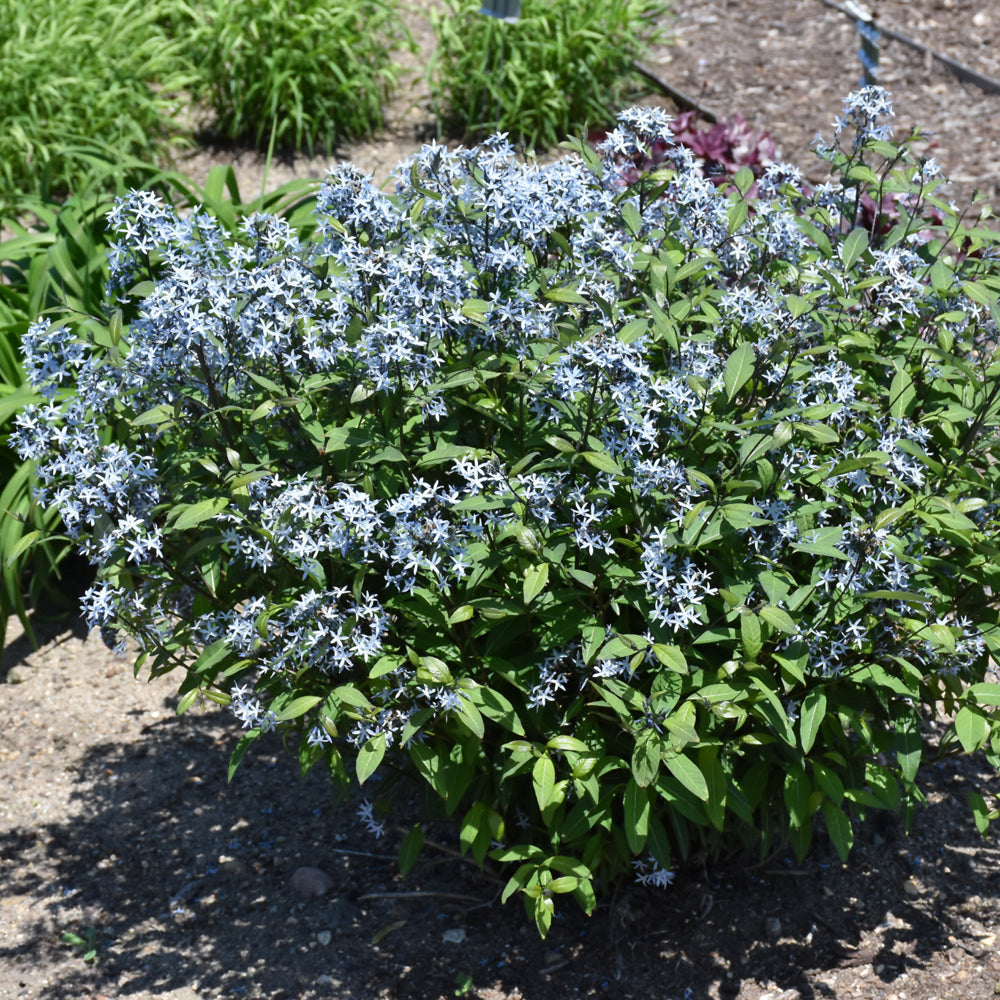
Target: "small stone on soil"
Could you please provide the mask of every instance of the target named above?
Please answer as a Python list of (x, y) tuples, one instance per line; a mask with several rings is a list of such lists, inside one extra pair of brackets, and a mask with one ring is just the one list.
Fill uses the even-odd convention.
[(291, 886), (302, 896), (306, 898), (320, 897), (326, 894), (334, 884), (332, 878), (319, 868), (305, 866), (296, 869), (293, 873), (290, 880)]

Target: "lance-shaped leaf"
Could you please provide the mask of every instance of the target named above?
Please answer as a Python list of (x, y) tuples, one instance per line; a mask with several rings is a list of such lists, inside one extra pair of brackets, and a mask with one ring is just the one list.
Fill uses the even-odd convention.
[(549, 563), (543, 563), (530, 567), (525, 571), (523, 587), (523, 594), (524, 604), (528, 604), (543, 591), (547, 584), (549, 575)]
[(724, 383), (727, 395), (727, 400), (731, 401), (753, 375), (755, 360), (754, 347), (749, 343), (742, 343), (728, 357), (724, 373)]

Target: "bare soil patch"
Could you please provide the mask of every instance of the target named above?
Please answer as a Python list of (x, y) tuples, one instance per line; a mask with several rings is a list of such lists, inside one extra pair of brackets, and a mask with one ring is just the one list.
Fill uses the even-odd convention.
[[(447, 826), (431, 828), (436, 842), (405, 881), (393, 861), (405, 816), (389, 816), (387, 837), (375, 840), (357, 815), (358, 797), (339, 802), (320, 773), (300, 780), (294, 760), (275, 739), (251, 752), (231, 785), (224, 778), (236, 727), (228, 713), (214, 708), (177, 717), (174, 677), (147, 683), (73, 621), (49, 626), (40, 652), (15, 639), (0, 662), (0, 978), (0, 1000), (193, 1000), (208, 996), (274, 1000), (450, 998), (462, 989), (481, 1000), (557, 1000), (577, 996), (666, 1000), (759, 1000), (987, 998), (1000, 993), (1000, 845), (994, 831), (984, 843), (972, 825), (964, 794), (974, 788), (994, 802), (1000, 782), (980, 758), (945, 761), (927, 771), (929, 804), (906, 837), (893, 816), (864, 827), (848, 868), (822, 843), (803, 866), (782, 855), (754, 868), (730, 859), (692, 866), (665, 892), (624, 884), (588, 919), (568, 905), (543, 943), (516, 903), (500, 907), (497, 881), (456, 857), (457, 839)], [(818, 0), (676, 0), (675, 46), (657, 50), (649, 68), (723, 117), (739, 110), (754, 127), (771, 132), (784, 157), (823, 179), (808, 147), (818, 129), (828, 132), (845, 94), (858, 83), (857, 40), (851, 21)], [(1000, 98), (971, 88), (911, 50), (892, 42), (883, 49), (883, 81), (894, 92), (900, 129), (918, 123), (933, 132), (928, 147), (956, 182), (952, 194), (959, 203), (977, 186), (997, 199)], [(982, 73), (1000, 78), (1000, 14), (990, 2), (876, 0), (880, 18)], [(337, 151), (380, 179), (430, 134), (431, 119), (417, 82), (395, 100), (385, 132), (374, 141)], [(261, 187), (262, 162), (251, 152), (205, 148), (181, 166), (196, 176), (218, 162), (234, 162), (246, 197)], [(271, 165), (269, 188), (296, 176), (323, 176), (325, 159)], [(306, 899), (292, 882), (295, 871), (315, 867), (327, 875), (325, 894)], [(94, 962), (61, 940), (67, 931), (94, 943)], [(415, 19), (421, 44), (432, 42)]]
[[(321, 773), (299, 778), (295, 761), (275, 738), (250, 754), (229, 786), (224, 778), (235, 727), (227, 712), (214, 708), (177, 717), (173, 678), (136, 682), (130, 667), (78, 628), (52, 635), (38, 653), (15, 640), (3, 656), (0, 710), (5, 721), (0, 749), (0, 997), (4, 1000), (196, 1000), (200, 998), (447, 1000), (468, 980), (468, 996), (488, 1000), (558, 1000), (578, 996), (647, 1000), (759, 1000), (987, 998), (1000, 988), (1000, 844), (978, 838), (964, 802), (966, 790), (997, 791), (997, 777), (978, 759), (943, 762), (928, 771), (929, 803), (907, 837), (891, 815), (864, 828), (848, 867), (822, 842), (804, 865), (782, 854), (755, 868), (736, 861), (705, 862), (681, 873), (668, 891), (623, 884), (589, 919), (567, 904), (542, 942), (517, 903), (500, 906), (498, 881), (457, 857), (457, 836), (445, 825), (430, 827), (431, 846), (405, 881), (394, 860), (404, 816), (388, 816), (386, 838), (374, 839), (357, 815), (360, 796), (339, 802)], [(306, 898), (296, 887), (295, 871), (308, 867), (325, 872), (325, 894)], [(61, 939), (67, 931), (92, 940), (98, 956), (92, 963)]]

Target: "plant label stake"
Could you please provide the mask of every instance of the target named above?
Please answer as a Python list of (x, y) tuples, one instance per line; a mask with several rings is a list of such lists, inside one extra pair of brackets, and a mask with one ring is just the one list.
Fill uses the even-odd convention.
[(521, 0), (485, 0), (480, 11), (481, 14), (500, 19), (508, 23), (514, 23), (519, 19), (521, 7)]
[(860, 38), (861, 46), (857, 53), (863, 69), (861, 85), (866, 86), (876, 85), (878, 80), (879, 52), (879, 46), (880, 34), (875, 24), (874, 15), (853, 0), (847, 0), (843, 7), (856, 18), (856, 26)]

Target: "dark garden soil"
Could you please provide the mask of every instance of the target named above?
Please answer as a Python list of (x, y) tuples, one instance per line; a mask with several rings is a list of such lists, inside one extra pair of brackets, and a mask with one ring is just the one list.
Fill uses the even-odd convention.
[[(848, 867), (824, 844), (801, 866), (782, 853), (753, 868), (735, 862), (696, 864), (665, 891), (624, 885), (588, 919), (567, 904), (543, 943), (517, 903), (499, 905), (500, 882), (456, 857), (456, 838), (446, 825), (429, 827), (430, 846), (405, 880), (394, 861), (402, 816), (388, 816), (386, 837), (374, 839), (357, 816), (358, 796), (338, 802), (319, 772), (300, 780), (294, 759), (274, 739), (249, 754), (231, 785), (224, 779), (235, 726), (227, 712), (214, 708), (177, 717), (174, 680), (135, 681), (130, 666), (78, 629), (50, 628), (39, 653), (16, 640), (3, 656), (7, 684), (0, 685), (0, 887), (0, 996), (6, 1000), (195, 1000), (200, 997), (432, 1000), (454, 997), (463, 981), (480, 1000), (554, 1000), (582, 996), (645, 1000), (755, 1000), (987, 998), (1000, 990), (1000, 846), (995, 833), (984, 843), (973, 828), (964, 801), (966, 790), (997, 791), (997, 778), (977, 759), (934, 764), (927, 773), (928, 804), (906, 837), (892, 815), (862, 829)], [(95, 960), (60, 940), (66, 931), (94, 941)]]
[[(73, 621), (39, 625), (45, 645), (35, 653), (23, 638), (8, 643), (0, 667), (0, 999), (9, 1000), (195, 1000), (202, 997), (433, 1000), (462, 994), (487, 1000), (557, 1000), (577, 996), (662, 1000), (755, 1000), (988, 998), (1000, 994), (1000, 848), (995, 829), (982, 841), (964, 802), (973, 788), (995, 803), (1000, 781), (979, 758), (944, 761), (926, 770), (928, 802), (907, 837), (892, 815), (863, 827), (848, 867), (823, 842), (802, 865), (782, 853), (753, 868), (733, 860), (700, 863), (681, 873), (667, 891), (623, 885), (588, 919), (567, 904), (543, 943), (516, 903), (500, 906), (498, 881), (456, 857), (456, 838), (447, 825), (429, 827), (430, 846), (405, 880), (394, 862), (404, 815), (389, 816), (386, 837), (375, 840), (357, 814), (360, 797), (338, 802), (319, 773), (300, 780), (294, 758), (274, 739), (251, 751), (231, 785), (224, 780), (236, 724), (224, 710), (210, 708), (176, 716), (176, 677), (147, 683)], [(826, 130), (859, 75), (852, 22), (819, 0), (676, 0), (675, 47), (657, 51), (649, 68), (723, 117), (738, 110), (754, 127), (769, 130), (783, 154), (820, 180), (807, 148), (817, 130)], [(883, 80), (894, 92), (901, 127), (917, 122), (936, 132), (934, 154), (956, 180), (956, 201), (978, 186), (997, 199), (1000, 98), (960, 82), (934, 62), (895, 42), (883, 52)], [(878, 1), (884, 21), (983, 74), (1000, 78), (1000, 14), (989, 0)], [(391, 123), (377, 141), (340, 151), (380, 178), (416, 145), (430, 119), (415, 90), (394, 103)], [(326, 162), (299, 161), (272, 169), (270, 183), (323, 172)], [(237, 158), (244, 193), (260, 183), (260, 164), (247, 153)], [(184, 167), (194, 174), (235, 154), (206, 147)], [(78, 948), (62, 941), (67, 932), (90, 944)]]

